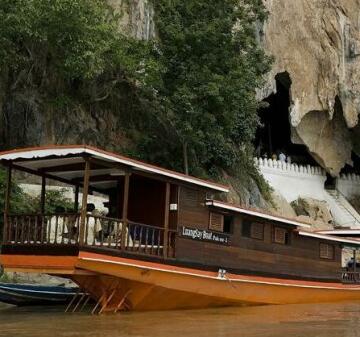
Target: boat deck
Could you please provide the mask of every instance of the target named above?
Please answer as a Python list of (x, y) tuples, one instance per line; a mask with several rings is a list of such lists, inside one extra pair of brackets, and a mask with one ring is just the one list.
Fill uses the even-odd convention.
[(72, 255), (75, 247), (103, 249), (107, 252), (124, 252), (152, 257), (157, 257), (169, 259), (175, 258), (175, 252), (176, 230), (172, 230), (128, 221), (126, 224), (120, 219), (111, 218), (102, 216), (86, 215), (86, 221), (83, 242), (81, 243), (78, 229), (79, 225), (80, 214), (49, 214), (45, 215), (12, 215), (8, 216), (7, 225), (7, 232), (3, 244), (6, 251), (12, 250), (13, 252), (26, 250), (27, 246), (30, 250), (41, 250), (41, 247), (56, 251), (60, 246), (62, 253)]

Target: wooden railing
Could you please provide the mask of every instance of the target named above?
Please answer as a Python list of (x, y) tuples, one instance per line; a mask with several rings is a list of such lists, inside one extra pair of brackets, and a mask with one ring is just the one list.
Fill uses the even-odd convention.
[(102, 216), (96, 216), (89, 214), (86, 215), (85, 228), (85, 233), (84, 244), (91, 246), (106, 246), (110, 248), (121, 248), (121, 241), (123, 225), (123, 220), (119, 219)]
[(9, 215), (7, 218), (7, 224), (6, 231), (4, 234), (4, 243), (21, 244), (29, 244), (33, 243), (40, 244), (77, 244), (78, 240), (79, 214), (51, 214), (46, 215)]
[(176, 231), (170, 230), (166, 231), (168, 240), (164, 240), (165, 236), (165, 229), (160, 227), (154, 226), (128, 221), (125, 226), (125, 221), (118, 219), (101, 216), (87, 215), (85, 229), (85, 237), (84, 241), (85, 245), (118, 249), (139, 254), (155, 256), (164, 256), (164, 245), (166, 242), (167, 248), (167, 257), (175, 257), (175, 243)]
[(356, 284), (360, 283), (360, 272), (349, 271), (345, 271), (343, 272), (342, 273), (341, 280), (343, 283), (347, 283)]
[[(132, 222), (126, 222), (120, 219), (113, 218), (88, 214), (85, 220), (84, 236), (82, 244), (86, 246), (120, 250), (137, 254), (170, 258), (175, 258), (175, 252), (176, 230), (166, 230), (161, 227), (151, 226), (144, 224)], [(55, 245), (61, 244), (66, 245), (76, 245), (80, 244), (80, 214), (56, 214), (52, 215), (11, 215), (7, 217), (7, 228), (4, 234), (4, 244), (32, 244)]]

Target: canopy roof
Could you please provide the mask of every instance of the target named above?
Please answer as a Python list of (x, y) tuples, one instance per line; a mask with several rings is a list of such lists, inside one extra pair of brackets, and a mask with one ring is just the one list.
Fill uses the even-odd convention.
[(344, 236), (351, 237), (360, 236), (360, 229), (334, 229), (332, 230), (321, 230), (317, 231), (317, 233), (322, 234), (327, 234), (339, 236)]
[(90, 186), (97, 188), (104, 189), (115, 186), (118, 177), (125, 174), (125, 169), (130, 169), (140, 172), (144, 172), (156, 176), (160, 176), (199, 186), (221, 192), (228, 192), (229, 190), (226, 186), (179, 173), (116, 154), (99, 149), (94, 147), (82, 145), (55, 145), (51, 146), (19, 149), (4, 152), (0, 152), (0, 162), (6, 163), (12, 162), (13, 168), (40, 175), (45, 175), (49, 178), (54, 179), (68, 183), (81, 183), (84, 176), (85, 157), (91, 157), (91, 163)]
[(268, 220), (276, 221), (289, 225), (293, 225), (293, 226), (309, 228), (311, 225), (306, 223), (300, 222), (296, 220), (278, 216), (266, 213), (237, 206), (231, 204), (218, 201), (214, 200), (207, 200), (206, 205), (211, 206), (218, 208), (235, 212), (254, 216)]
[(359, 246), (360, 248), (360, 240), (359, 240), (352, 238), (344, 238), (332, 235), (325, 234), (321, 234), (317, 232), (299, 231), (299, 235), (304, 236), (310, 237), (332, 241), (341, 243), (352, 246)]
[[(248, 209), (236, 206), (231, 204), (218, 201), (214, 200), (207, 200), (206, 205), (221, 209), (254, 216), (268, 220), (276, 221), (285, 224), (303, 228), (307, 228), (311, 227), (311, 224), (300, 222), (294, 219), (285, 218), (262, 212), (255, 210)], [(330, 234), (326, 234), (318, 232), (312, 232), (298, 229), (298, 235), (304, 236), (336, 242), (351, 246), (355, 246), (360, 247), (360, 240), (353, 238), (344, 238), (333, 235), (329, 235), (337, 231), (326, 231)]]

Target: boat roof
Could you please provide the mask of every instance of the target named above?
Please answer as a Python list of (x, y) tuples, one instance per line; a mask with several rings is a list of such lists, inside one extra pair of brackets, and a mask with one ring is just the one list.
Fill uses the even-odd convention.
[(323, 234), (335, 235), (342, 236), (360, 236), (360, 229), (334, 229), (332, 230), (322, 230), (316, 231), (316, 233)]
[(304, 231), (300, 230), (298, 233), (299, 235), (304, 236), (310, 237), (327, 240), (328, 241), (332, 241), (347, 244), (351, 245), (360, 246), (360, 240), (359, 240), (352, 238), (345, 238), (339, 237), (332, 235), (326, 234), (322, 234), (318, 232), (312, 232)]
[[(14, 162), (14, 167), (17, 169), (31, 170), (37, 172), (51, 172), (51, 176), (55, 178), (73, 180), (82, 178), (85, 171), (74, 164), (84, 164), (84, 157), (87, 156), (98, 160), (104, 163), (117, 163), (129, 168), (140, 171), (169, 178), (221, 192), (230, 192), (227, 186), (201, 179), (163, 168), (107, 151), (94, 147), (86, 145), (52, 145), (46, 146), (16, 149), (4, 152), (0, 152), (0, 162)], [(120, 169), (107, 167), (96, 170), (91, 170), (91, 176), (96, 175), (109, 175), (115, 177), (125, 173)], [(110, 181), (97, 181), (89, 183), (97, 187), (104, 188), (109, 185)]]
[(256, 210), (245, 208), (228, 203), (222, 202), (215, 200), (207, 200), (206, 205), (226, 210), (233, 211), (237, 213), (240, 213), (254, 216), (268, 220), (271, 220), (283, 223), (284, 224), (291, 225), (299, 227), (310, 228), (311, 224), (298, 221), (296, 219), (292, 219), (274, 215), (272, 214), (263, 212)]

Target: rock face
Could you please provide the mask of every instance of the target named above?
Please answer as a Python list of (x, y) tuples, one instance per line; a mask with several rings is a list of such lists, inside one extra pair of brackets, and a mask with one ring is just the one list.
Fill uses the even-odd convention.
[(263, 30), (262, 42), (267, 52), (274, 57), (274, 65), (269, 77), (268, 85), (262, 91), (263, 98), (275, 91), (275, 78), (276, 74), (287, 72), (291, 80), (290, 96), (292, 101), (289, 113), (289, 117), (292, 128), (293, 142), (306, 145), (313, 156), (326, 170), (334, 176), (338, 175), (342, 167), (347, 163), (351, 164), (351, 151), (360, 154), (359, 145), (353, 146), (352, 140), (358, 132), (358, 117), (360, 110), (360, 45), (360, 23), (359, 19), (360, 5), (360, 0), (297, 0), (293, 1), (283, 0), (264, 0), (269, 16)]
[(281, 194), (279, 191), (274, 190), (271, 195), (273, 203), (274, 204), (272, 209), (270, 209), (271, 212), (277, 215), (284, 217), (291, 218), (295, 218), (297, 215), (295, 211), (292, 207), (287, 201)]
[(139, 39), (145, 39), (147, 40), (155, 36), (154, 17), (154, 12), (153, 7), (149, 0), (134, 0), (130, 1), (126, 0), (108, 0), (108, 2), (115, 10), (119, 14), (121, 18), (121, 25), (120, 30)]
[(291, 205), (295, 211), (298, 219), (304, 221), (308, 222), (312, 224), (311, 230), (333, 229), (333, 218), (329, 210), (329, 207), (325, 201), (322, 201), (311, 198), (300, 198), (291, 203)]

